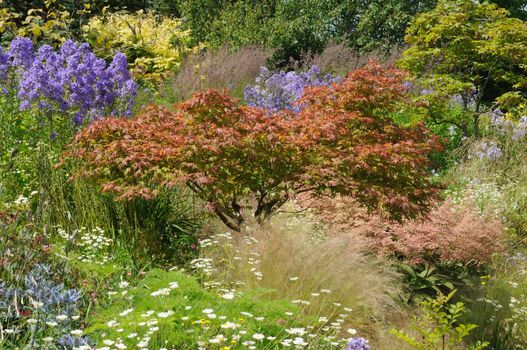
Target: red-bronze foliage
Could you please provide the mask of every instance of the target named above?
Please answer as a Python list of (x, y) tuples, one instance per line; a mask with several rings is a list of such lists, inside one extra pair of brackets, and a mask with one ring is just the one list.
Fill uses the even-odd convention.
[(353, 196), (360, 203), (370, 209), (383, 209), (396, 219), (415, 216), (426, 208), (438, 189), (431, 186), (427, 170), (429, 153), (440, 148), (438, 140), (421, 124), (410, 127), (397, 126), (390, 117), (394, 110), (409, 102), (403, 83), (403, 73), (394, 69), (385, 70), (373, 62), (365, 68), (352, 72), (343, 82), (332, 87), (316, 87), (308, 89), (301, 101), (302, 111), (298, 113), (284, 111), (271, 115), (258, 108), (241, 106), (225, 92), (207, 90), (176, 106), (175, 113), (158, 106), (146, 107), (141, 114), (131, 119), (108, 118), (95, 122), (77, 135), (67, 155), (84, 160), (84, 174), (99, 179), (105, 191), (114, 191), (123, 199), (139, 196), (148, 198), (156, 194), (156, 187), (184, 183), (205, 201), (227, 226), (239, 231), (244, 221), (243, 207), (251, 207), (257, 220), (261, 223), (292, 197), (302, 192), (327, 193), (340, 193)]
[(329, 232), (345, 233), (355, 238), (380, 255), (395, 257), (413, 265), (426, 263), (433, 266), (438, 264), (461, 263), (467, 266), (476, 267), (491, 263), (494, 255), (504, 253), (506, 249), (506, 239), (507, 235), (503, 224), (493, 211), (489, 209), (481, 211), (476, 204), (470, 200), (464, 200), (459, 203), (454, 203), (450, 199), (436, 202), (427, 214), (414, 220), (405, 220), (401, 222), (395, 222), (388, 220), (380, 215), (369, 215), (363, 208), (359, 207), (354, 199), (348, 197), (338, 196), (331, 198), (312, 199), (309, 195), (299, 197), (298, 203), (302, 206), (315, 209), (316, 217), (329, 227)]

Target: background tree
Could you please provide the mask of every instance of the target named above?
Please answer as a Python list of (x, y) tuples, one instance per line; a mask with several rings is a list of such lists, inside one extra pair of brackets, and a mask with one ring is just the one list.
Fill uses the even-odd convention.
[(415, 16), (434, 7), (436, 0), (374, 0), (365, 2), (356, 0), (354, 1), (344, 1), (341, 18), (341, 22), (338, 35), (344, 38), (350, 46), (364, 51), (368, 51), (374, 49), (380, 49), (386, 51), (394, 47), (400, 46), (404, 46), (404, 34), (408, 25)]
[(491, 3), (494, 3), (501, 7), (507, 9), (512, 17), (518, 18), (523, 20), (527, 20), (527, 0), (492, 0)]
[(130, 11), (145, 10), (154, 4), (151, 0), (87, 0), (83, 1), (69, 0), (63, 0), (59, 1), (53, 0), (4, 0), (0, 3), (0, 7), (9, 7), (22, 14), (27, 14), (27, 11), (31, 9), (48, 7), (51, 4), (62, 7), (73, 13), (84, 8), (86, 4), (96, 13), (99, 13), (103, 8), (107, 6), (112, 10), (117, 10), (126, 9)]
[(271, 59), (271, 63), (276, 66), (284, 66), (292, 60), (299, 61), (307, 54), (319, 53), (323, 51), (326, 45), (331, 39), (336, 37), (337, 31), (337, 24), (341, 14), (342, 8), (340, 0), (310, 0), (302, 2), (284, 1), (278, 1), (276, 7), (276, 13), (268, 24), (267, 46), (276, 49), (276, 51)]
[(411, 47), (404, 52), (400, 66), (416, 74), (420, 83), (426, 90), (422, 90), (422, 98), (431, 106), (447, 102), (451, 96), (458, 95), (463, 111), (457, 120), (449, 120), (449, 113), (435, 113), (431, 107), (430, 117), (439, 122), (452, 122), (462, 128), (465, 135), (479, 135), (479, 124), (482, 113), (501, 104), (505, 105), (511, 102), (525, 101), (527, 90), (526, 62), (527, 58), (527, 24), (519, 19), (509, 17), (507, 11), (494, 4), (482, 3), (470, 0), (440, 0), (436, 8), (417, 17), (408, 28), (406, 40)]
[(231, 0), (190, 0), (186, 1), (179, 1), (178, 5), (181, 15), (186, 23), (186, 27), (192, 31), (195, 45), (196, 44), (206, 41), (207, 34), (210, 33), (213, 22), (217, 19), (221, 12), (222, 8), (228, 5)]
[[(370, 1), (356, 0), (315, 0), (301, 1), (271, 0), (258, 1), (250, 0), (223, 0), (219, 1), (201, 0), (179, 1), (178, 10), (173, 14), (181, 14), (185, 19), (187, 27), (193, 31), (196, 44), (201, 41), (214, 49), (226, 44), (235, 49), (244, 45), (257, 44), (277, 49), (271, 60), (274, 65), (284, 66), (291, 60), (298, 60), (306, 55), (321, 52), (330, 41), (344, 41), (351, 47), (361, 51), (369, 51), (377, 49), (386, 52), (395, 47), (404, 46), (405, 29), (415, 16), (432, 9), (436, 6), (438, 0), (374, 0)], [(525, 17), (525, 0), (506, 1), (496, 0), (495, 2), (510, 10), (513, 15), (521, 18)], [(177, 0), (157, 0), (173, 8)]]
[(150, 0), (134, 0), (130, 1), (118, 0), (89, 0), (83, 1), (67, 0), (63, 1), (51, 0), (0, 0), (0, 40), (5, 41), (10, 40), (18, 35), (30, 37), (39, 42), (60, 44), (67, 38), (81, 39), (81, 26), (87, 22), (90, 17), (109, 11), (120, 10), (134, 11), (147, 9), (151, 7)]
[(268, 38), (268, 32), (270, 28), (270, 21), (273, 17), (275, 12), (276, 1), (272, 0), (260, 1), (246, 0), (244, 1), (238, 1), (227, 4), (222, 10), (218, 17), (214, 20), (209, 31), (204, 39), (209, 47), (218, 48), (228, 44), (229, 49), (238, 49), (244, 46), (251, 45), (266, 45)]

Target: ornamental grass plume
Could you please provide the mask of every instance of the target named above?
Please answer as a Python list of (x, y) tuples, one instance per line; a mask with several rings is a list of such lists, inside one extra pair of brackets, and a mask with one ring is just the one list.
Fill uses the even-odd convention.
[(204, 89), (221, 89), (228, 88), (235, 97), (239, 98), (243, 97), (245, 87), (249, 84), (253, 82), (258, 75), (261, 67), (265, 65), (271, 54), (270, 50), (254, 46), (243, 47), (239, 50), (233, 52), (226, 46), (215, 51), (206, 50), (188, 55), (183, 61), (178, 72), (174, 74), (172, 78), (167, 79), (166, 83), (161, 85), (160, 91), (160, 95), (166, 100), (177, 102), (190, 98), (192, 94)]
[(276, 300), (288, 299), (301, 306), (304, 312), (328, 324), (337, 322), (344, 336), (349, 337), (348, 328), (356, 329), (358, 334), (376, 344), (382, 339), (382, 321), (399, 319), (402, 312), (400, 306), (396, 301), (402, 292), (401, 286), (398, 282), (398, 275), (380, 258), (369, 256), (365, 253), (368, 248), (364, 243), (342, 235), (325, 239), (317, 221), (312, 216), (283, 213), (278, 215), (268, 226), (262, 227), (251, 225), (247, 236), (237, 236), (218, 234), (201, 243), (201, 263), (207, 262), (205, 268), (213, 281), (224, 281), (241, 291), (258, 287), (268, 291), (267, 297)]
[(360, 68), (368, 64), (369, 61), (374, 60), (378, 62), (384, 67), (394, 67), (402, 52), (402, 49), (397, 47), (393, 48), (388, 52), (385, 50), (374, 50), (370, 52), (362, 52), (352, 48), (344, 43), (331, 43), (321, 53), (313, 55), (307, 54), (303, 59), (303, 66), (308, 67), (314, 65), (318, 66), (323, 72), (336, 74), (344, 76), (350, 71)]

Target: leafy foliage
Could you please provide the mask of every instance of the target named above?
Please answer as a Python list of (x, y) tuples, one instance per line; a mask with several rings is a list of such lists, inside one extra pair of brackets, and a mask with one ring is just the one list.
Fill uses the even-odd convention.
[(95, 14), (101, 13), (106, 8), (114, 10), (120, 10), (125, 8), (131, 11), (135, 11), (145, 9), (145, 5), (150, 5), (151, 1), (139, 0), (86, 0), (81, 2), (74, 0), (63, 0), (59, 1), (55, 0), (3, 0), (0, 4), (0, 8), (10, 8), (15, 12), (21, 14), (25, 14), (32, 9), (41, 9), (48, 8), (52, 10), (62, 9), (67, 11), (71, 14), (78, 14), (78, 10), (90, 9)]
[[(224, 0), (220, 1), (202, 0), (179, 1), (175, 0), (165, 0), (166, 5), (172, 9), (173, 13), (179, 13), (186, 19), (185, 26), (192, 31), (195, 43), (204, 43), (210, 47), (217, 48), (226, 44), (235, 49), (251, 44), (264, 45), (276, 50), (270, 62), (276, 66), (285, 66), (292, 60), (300, 60), (306, 55), (320, 52), (332, 41), (344, 42), (349, 46), (360, 51), (370, 51), (376, 49), (387, 52), (391, 48), (404, 45), (404, 34), (407, 27), (414, 17), (433, 8), (437, 4), (437, 0), (372, 0), (368, 1), (354, 0), (321, 0), (297, 1), (275, 0), (256, 1), (250, 0)], [(512, 1), (494, 1), (500, 5), (511, 10), (515, 16), (524, 17), (526, 13), (521, 0)]]
[(110, 10), (123, 10), (134, 11), (143, 10), (147, 7), (158, 8), (157, 4), (151, 4), (151, 1), (139, 0), (87, 0), (83, 1), (69, 0), (1, 0), (0, 5), (0, 39), (7, 41), (17, 36), (31, 37), (35, 42), (51, 44), (55, 46), (62, 44), (65, 40), (74, 38), (79, 39), (81, 35), (81, 27), (93, 16), (100, 15), (106, 13)]
[[(73, 34), (73, 28), (75, 20), (67, 10), (63, 7), (58, 5), (55, 0), (49, 0), (38, 6), (19, 13), (16, 9), (6, 7), (2, 8), (2, 3), (0, 0), (0, 12), (2, 15), (0, 21), (0, 39), (6, 41), (19, 36), (29, 37), (36, 41), (57, 46), (61, 44)], [(77, 20), (82, 21), (85, 13), (90, 12), (83, 9), (78, 11), (79, 16)]]
[(440, 294), (444, 291), (451, 291), (454, 289), (454, 285), (450, 282), (448, 277), (437, 273), (435, 267), (427, 264), (425, 264), (423, 268), (402, 263), (398, 265), (401, 271), (405, 276), (405, 283), (412, 293), (422, 293), (432, 295)]
[[(344, 25), (342, 27), (342, 34), (350, 46), (354, 47), (367, 51), (378, 48), (385, 50), (395, 46), (404, 46), (404, 33), (407, 26), (415, 16), (432, 8), (435, 4), (436, 0), (373, 0), (366, 3), (359, 1), (348, 1), (345, 13), (349, 16), (343, 16)], [(356, 12), (358, 16), (351, 16)]]
[(141, 12), (133, 13), (118, 12), (92, 18), (83, 28), (85, 38), (94, 48), (95, 52), (105, 57), (115, 55), (118, 51), (126, 54), (130, 62), (131, 67), (137, 76), (149, 80), (158, 80), (162, 73), (178, 68), (184, 55), (190, 51), (190, 31), (181, 29), (181, 20), (155, 16), (154, 14)]
[(494, 254), (502, 253), (505, 248), (505, 238), (503, 224), (489, 212), (480, 212), (474, 203), (454, 204), (450, 199), (433, 209), (425, 221), (411, 221), (401, 225), (393, 225), (372, 234), (376, 236), (382, 252), (397, 255), (412, 263), (429, 263), (454, 261), (469, 264), (479, 265), (491, 262)]
[[(227, 45), (235, 49), (250, 45), (262, 45), (276, 49), (271, 62), (279, 66), (287, 65), (291, 59), (300, 61), (306, 54), (319, 53), (332, 41), (342, 42), (359, 51), (370, 51), (376, 49), (385, 51), (404, 44), (404, 31), (415, 16), (431, 9), (437, 4), (437, 0), (373, 0), (365, 2), (360, 0), (345, 1), (341, 0), (296, 1), (274, 0), (257, 1), (251, 0), (135, 0), (131, 1), (113, 0), (87, 0), (82, 2), (74, 1), (39, 0), (21, 1), (4, 0), (0, 5), (0, 9), (5, 12), (0, 24), (0, 33), (4, 22), (24, 31), (23, 35), (27, 35), (34, 30), (36, 34), (35, 39), (48, 41), (52, 35), (61, 44), (68, 36), (81, 37), (81, 28), (90, 18), (112, 11), (141, 11), (159, 14), (172, 18), (182, 18), (184, 28), (190, 30), (189, 42), (193, 47), (203, 42), (208, 47), (217, 48)], [(525, 19), (527, 14), (522, 0), (497, 0), (492, 2), (509, 10), (514, 17)]]
[(269, 28), (267, 32), (268, 38), (267, 45), (277, 50), (270, 61), (276, 65), (283, 65), (289, 63), (290, 60), (300, 60), (303, 55), (311, 53), (321, 53), (329, 40), (334, 37), (335, 31), (335, 23), (339, 23), (342, 15), (342, 1), (338, 0), (308, 0), (303, 2), (283, 1), (277, 1), (274, 17), (268, 22)]
[[(415, 19), (407, 30), (406, 40), (411, 46), (403, 55), (401, 66), (417, 74), (420, 84), (426, 87), (426, 93), (422, 94), (422, 100), (430, 106), (429, 111), (431, 118), (438, 122), (451, 122), (460, 127), (466, 135), (470, 134), (479, 135), (479, 122), (483, 111), (500, 103), (500, 98), (515, 93), (522, 103), (525, 103), (527, 87), (524, 63), (527, 57), (527, 24), (519, 19), (509, 17), (507, 11), (493, 4), (464, 0), (447, 1), (441, 0), (434, 10), (422, 14)], [(439, 111), (433, 107), (447, 104), (452, 95), (458, 95), (463, 112), (456, 120), (449, 120), (449, 113)]]
[(299, 103), (304, 107), (297, 115), (286, 110), (270, 116), (263, 110), (251, 107), (238, 106), (235, 101), (224, 93), (210, 90), (195, 95), (189, 100), (177, 106), (178, 111), (174, 113), (157, 106), (147, 107), (140, 116), (130, 120), (111, 118), (94, 124), (77, 136), (69, 154), (85, 161), (88, 175), (99, 177), (105, 184), (104, 189), (118, 192), (123, 199), (139, 196), (149, 198), (157, 193), (149, 184), (173, 184), (183, 181), (204, 200), (210, 204), (212, 210), (232, 229), (240, 230), (243, 221), (244, 200), (249, 194), (254, 200), (254, 216), (262, 223), (289, 199), (302, 192), (311, 191), (350, 194), (369, 209), (382, 208), (395, 219), (419, 214), (438, 190), (431, 185), (427, 175), (427, 154), (439, 147), (438, 142), (421, 124), (406, 128), (395, 125), (390, 118), (390, 113), (401, 103), (406, 101), (405, 89), (402, 84), (403, 74), (396, 70), (385, 70), (373, 63), (367, 67), (351, 73), (343, 82), (332, 87), (316, 87), (309, 89)]
[(423, 315), (416, 319), (413, 328), (419, 334), (420, 338), (415, 338), (401, 331), (395, 330), (391, 331), (397, 338), (404, 341), (413, 348), (419, 350), (461, 349), (478, 350), (485, 349), (488, 344), (479, 342), (472, 347), (468, 347), (464, 344), (464, 340), (476, 326), (472, 324), (463, 324), (459, 323), (459, 319), (465, 311), (464, 305), (461, 301), (453, 304), (448, 304), (456, 292), (455, 290), (447, 295), (440, 294), (436, 299), (428, 299), (422, 303), (423, 311)]
[(352, 47), (361, 50), (369, 50), (381, 47), (386, 49), (402, 43), (406, 25), (415, 14), (433, 7), (434, 1), (397, 0), (389, 1), (344, 1), (340, 0), (294, 1), (275, 0), (257, 1), (248, 0), (226, 1), (193, 0), (181, 2), (180, 8), (183, 16), (188, 20), (187, 25), (192, 31), (197, 42), (203, 42), (212, 47), (219, 47), (227, 43), (230, 47), (238, 48), (244, 45), (253, 44), (265, 45), (277, 49), (271, 60), (274, 65), (284, 66), (291, 60), (300, 60), (304, 54), (320, 53), (331, 40), (344, 41)]
[(207, 34), (210, 30), (213, 21), (219, 14), (222, 8), (228, 5), (229, 0), (222, 0), (218, 1), (214, 0), (191, 0), (187, 1), (178, 1), (177, 6), (182, 15), (187, 21), (186, 25), (189, 30), (193, 33), (194, 45), (204, 41)]

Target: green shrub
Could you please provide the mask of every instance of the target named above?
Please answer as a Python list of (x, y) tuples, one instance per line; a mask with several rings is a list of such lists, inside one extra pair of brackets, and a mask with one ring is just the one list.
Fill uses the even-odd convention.
[[(440, 0), (434, 10), (421, 14), (413, 20), (407, 31), (406, 40), (411, 46), (403, 54), (400, 65), (418, 76), (419, 82), (426, 89), (421, 92), (421, 97), (429, 112), (431, 120), (438, 123), (451, 123), (461, 128), (465, 136), (472, 134), (478, 137), (480, 133), (480, 121), (482, 114), (497, 104), (503, 103), (504, 98), (514, 92), (518, 98), (514, 105), (524, 102), (527, 90), (524, 79), (525, 69), (523, 63), (527, 57), (526, 35), (527, 24), (519, 19), (509, 17), (507, 11), (493, 4), (476, 2), (471, 0)], [(462, 113), (456, 118), (452, 118), (452, 113), (437, 111), (437, 106), (451, 104), (450, 98), (456, 94), (458, 98), (457, 104), (462, 107)]]
[(521, 349), (527, 347), (527, 280), (525, 272), (522, 268), (527, 260), (524, 253), (525, 249), (519, 248), (514, 255), (505, 257), (497, 262), (494, 272), (482, 279), (479, 288), (474, 292), (466, 296), (468, 303), (467, 313), (463, 317), (463, 321), (479, 325), (469, 337), (475, 341), (485, 339), (489, 341), (491, 348), (496, 350), (515, 349)]
[(117, 52), (124, 52), (129, 60), (132, 71), (136, 78), (148, 82), (159, 82), (167, 72), (177, 70), (182, 60), (186, 54), (191, 52), (190, 42), (192, 33), (181, 28), (181, 20), (157, 16), (151, 13), (138, 12), (134, 13), (116, 12), (93, 18), (83, 27), (84, 37), (93, 47), (95, 52), (104, 57), (114, 56)]
[(465, 339), (477, 325), (471, 324), (465, 324), (458, 322), (465, 310), (464, 304), (460, 302), (453, 304), (448, 304), (456, 291), (455, 290), (447, 295), (440, 294), (437, 298), (424, 301), (421, 303), (423, 314), (418, 316), (412, 328), (416, 332), (418, 336), (414, 337), (402, 331), (394, 330), (390, 332), (399, 339), (404, 341), (410, 345), (413, 349), (422, 350), (442, 350), (449, 349), (479, 350), (487, 348), (488, 342), (478, 342), (473, 346), (466, 346)]

